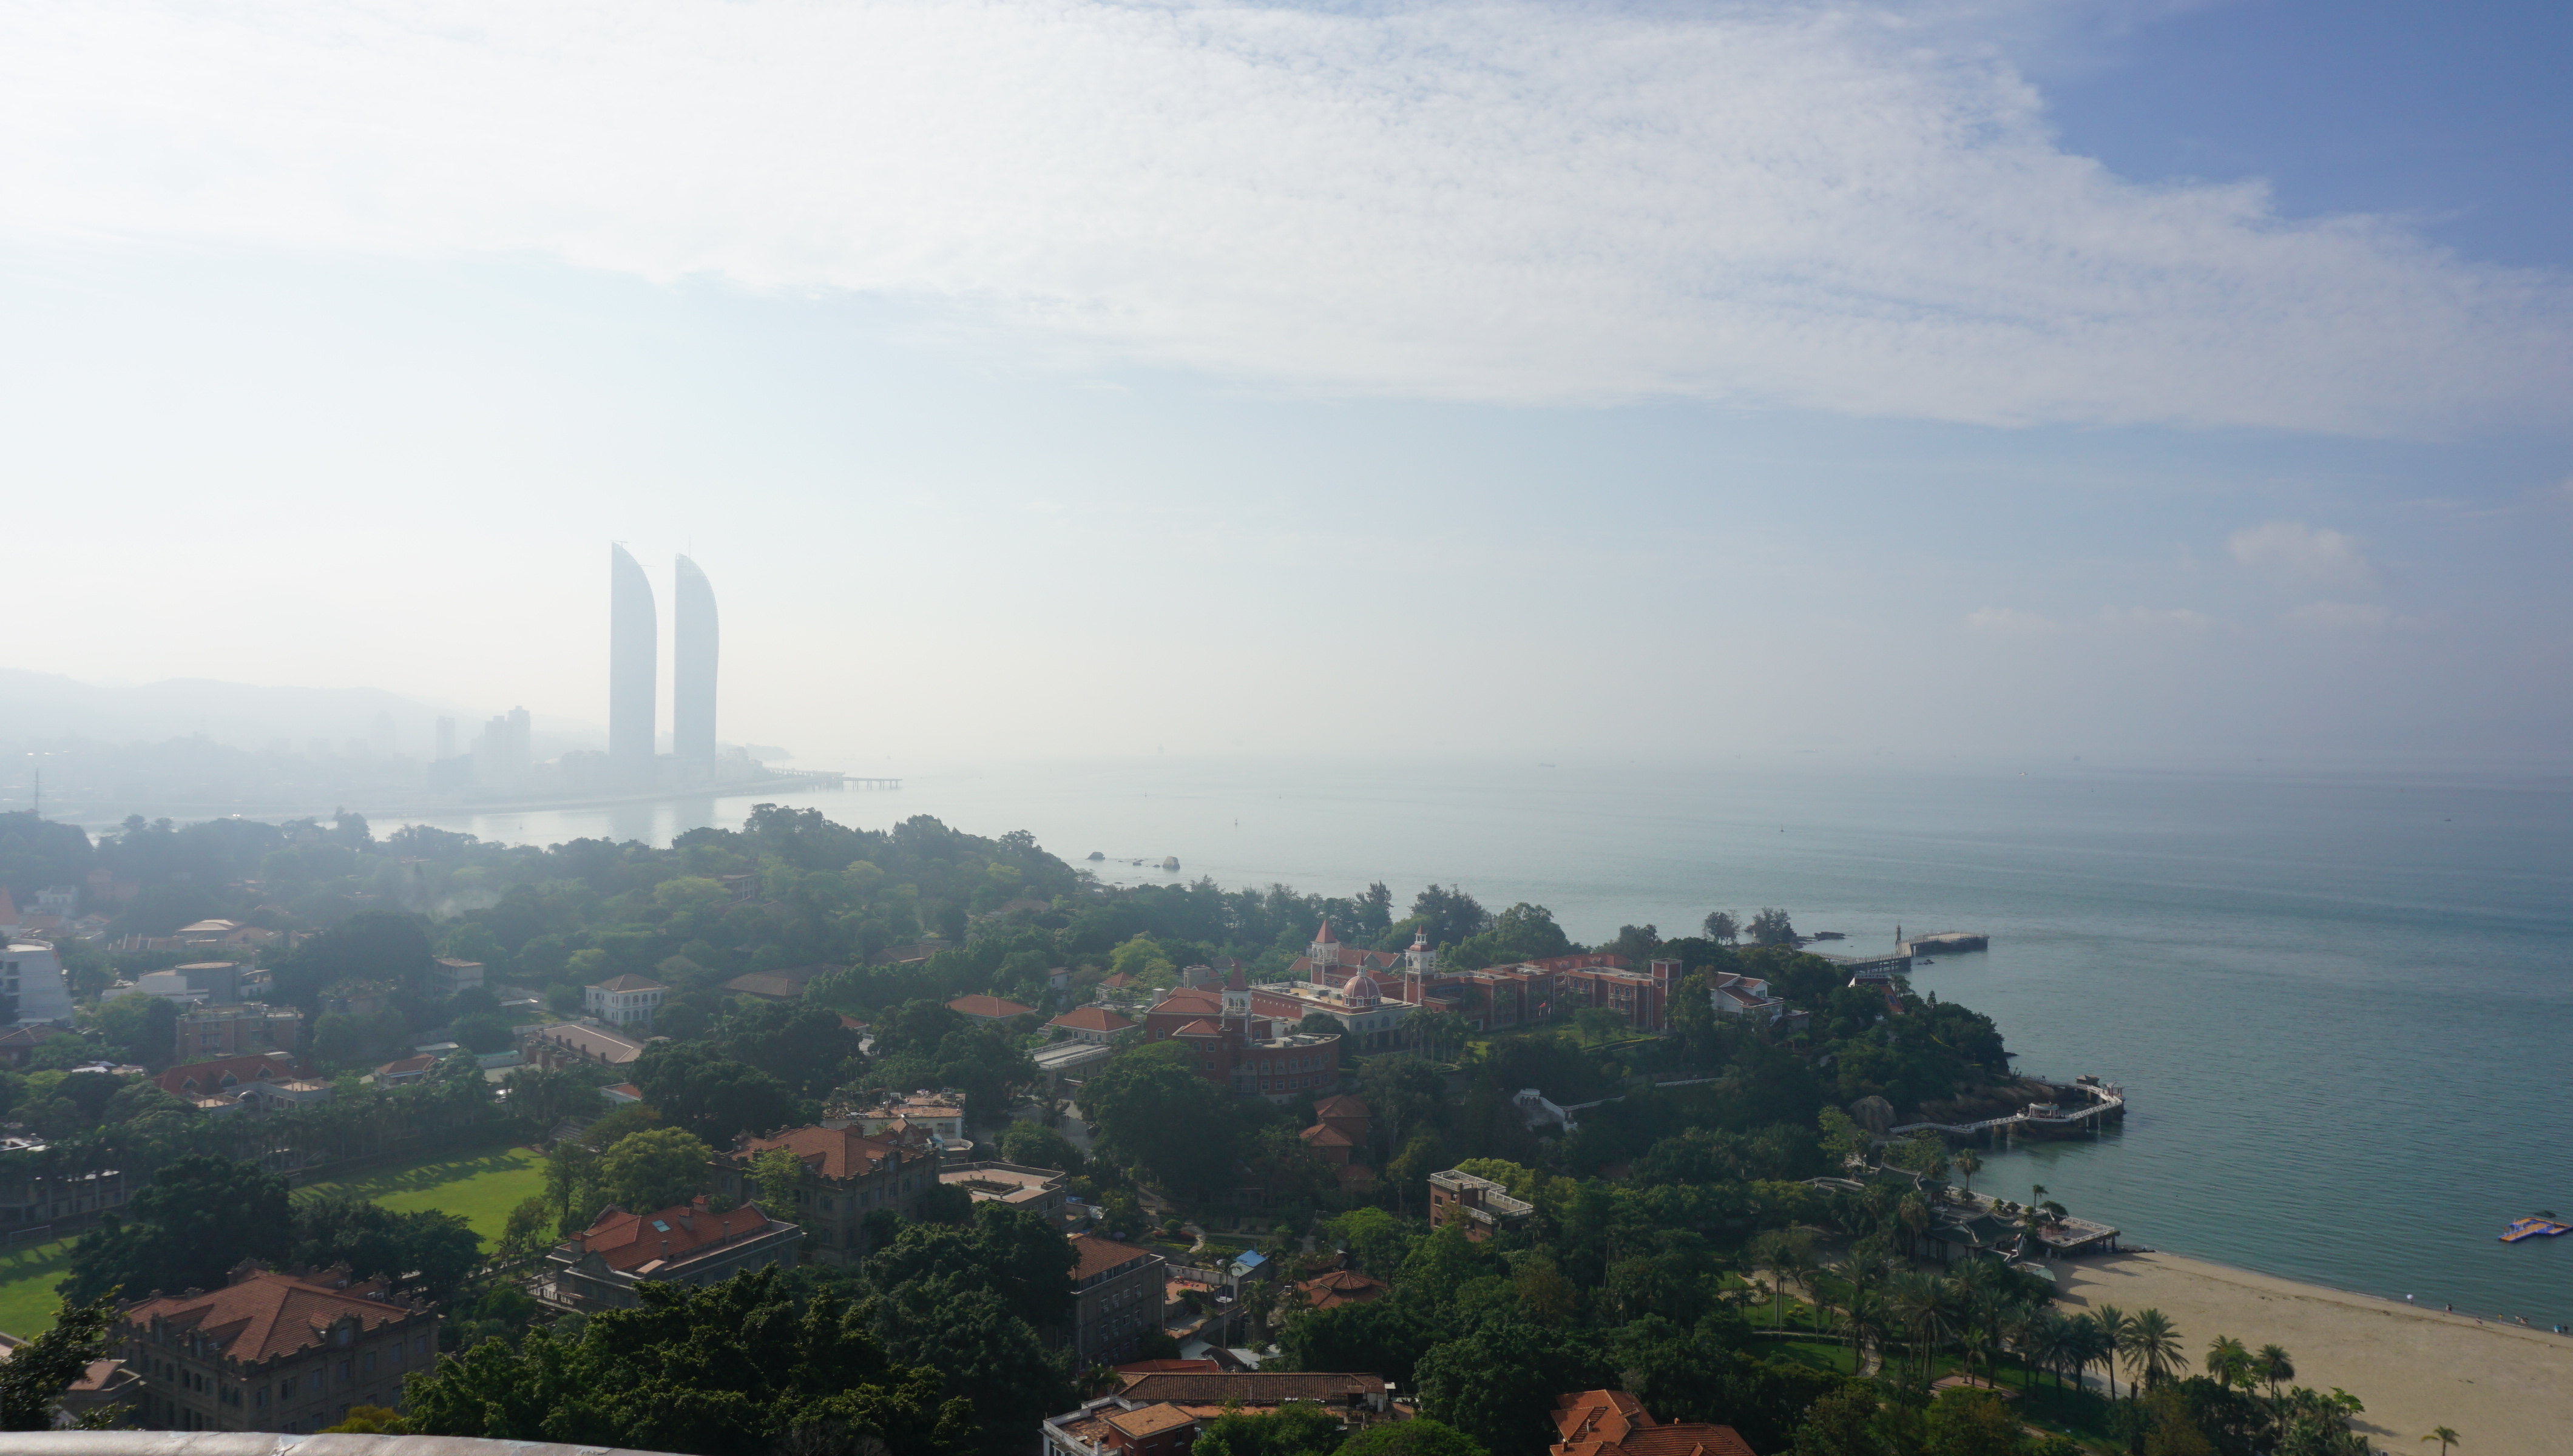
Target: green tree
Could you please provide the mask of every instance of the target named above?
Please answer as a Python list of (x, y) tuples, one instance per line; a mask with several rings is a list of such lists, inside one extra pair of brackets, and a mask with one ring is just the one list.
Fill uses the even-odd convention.
[(2293, 1381), (2297, 1372), (2288, 1352), (2282, 1346), (2272, 1343), (2263, 1345), (2254, 1355), (2254, 1373), (2268, 1384), (2270, 1398), (2274, 1403), (2278, 1398), (2278, 1387), (2281, 1381)]
[(717, 908), (728, 902), (731, 895), (720, 882), (710, 878), (683, 876), (662, 881), (654, 888), (652, 898), (657, 908), (678, 915), (693, 914)]
[(318, 1268), (346, 1262), (357, 1278), (384, 1278), (399, 1290), (417, 1290), (433, 1303), (450, 1303), (480, 1259), (480, 1240), (463, 1216), (432, 1209), (399, 1213), (367, 1200), (333, 1196), (310, 1196), (294, 1204), (292, 1263)]
[(1003, 1131), (1000, 1142), (1003, 1159), (1023, 1165), (1061, 1170), (1078, 1175), (1085, 1169), (1086, 1157), (1061, 1132), (1033, 1121), (1013, 1119)]
[(1389, 1280), (1398, 1270), (1411, 1245), (1412, 1235), (1397, 1219), (1381, 1208), (1362, 1207), (1334, 1216), (1323, 1224), (1325, 1234), (1354, 1258), (1360, 1270), (1374, 1277)]
[[(0, 1431), (23, 1432), (45, 1431), (57, 1426), (63, 1394), (86, 1374), (88, 1365), (111, 1354), (107, 1330), (116, 1317), (116, 1291), (111, 1288), (85, 1304), (63, 1299), (53, 1326), (10, 1352), (9, 1359), (0, 1362)], [(87, 1413), (75, 1424), (83, 1428), (105, 1428), (115, 1423), (124, 1413), (119, 1407), (103, 1407)]]
[(788, 1147), (770, 1147), (752, 1156), (748, 1171), (756, 1200), (772, 1217), (793, 1218), (799, 1206), (798, 1193), (803, 1184), (806, 1170), (801, 1158)]
[(2165, 1375), (2184, 1358), (2181, 1338), (2166, 1316), (2157, 1309), (2147, 1308), (2137, 1313), (2129, 1323), (2122, 1349), (2130, 1369), (2141, 1374), (2143, 1384), (2148, 1387), (2158, 1385)]
[(1132, 1166), (1156, 1183), (1175, 1191), (1194, 1194), (1227, 1184), (1238, 1161), (1241, 1138), (1240, 1116), (1227, 1090), (1216, 1089), (1198, 1072), (1193, 1051), (1175, 1042), (1164, 1042), (1124, 1053), (1091, 1078), (1079, 1093), (1083, 1112), (1097, 1131), (1099, 1151), (1113, 1160)]
[(1191, 1456), (1328, 1456), (1341, 1445), (1339, 1420), (1314, 1404), (1296, 1401), (1265, 1414), (1228, 1410), (1206, 1425), (1193, 1444)]
[(496, 1013), (476, 1013), (456, 1018), (450, 1025), (450, 1037), (466, 1050), (478, 1054), (493, 1054), (509, 1050), (514, 1043), (510, 1022)]
[(69, 1276), (62, 1285), (65, 1298), (86, 1303), (120, 1287), (133, 1299), (157, 1291), (223, 1287), (229, 1270), (246, 1258), (284, 1262), (292, 1240), (289, 1186), (285, 1177), (212, 1152), (181, 1157), (159, 1169), (150, 1185), (129, 1199), (129, 1221), (105, 1214), (98, 1229), (82, 1237), (72, 1248)]
[(2459, 1434), (2451, 1428), (2440, 1424), (2431, 1432), (2421, 1437), (2422, 1442), (2437, 1441), (2440, 1446), (2441, 1456), (2462, 1440)]
[(541, 1195), (531, 1195), (512, 1206), (504, 1227), (498, 1250), (505, 1259), (525, 1257), (553, 1244), (560, 1215), (554, 1205)]
[(1735, 917), (1723, 910), (1709, 913), (1703, 923), (1705, 939), (1728, 946), (1737, 942), (1741, 932)]
[(1781, 909), (1765, 907), (1754, 915), (1748, 924), (1747, 931), (1756, 946), (1793, 946), (1799, 941), (1787, 912)]
[(601, 1156), (598, 1170), (601, 1187), (611, 1201), (630, 1212), (645, 1213), (690, 1201), (708, 1180), (711, 1150), (703, 1140), (681, 1128), (665, 1127), (630, 1134)]
[(1415, 1382), (1422, 1414), (1454, 1427), (1497, 1456), (1540, 1456), (1554, 1436), (1549, 1417), (1556, 1394), (1611, 1384), (1611, 1373), (1594, 1350), (1529, 1322), (1506, 1316), (1487, 1320), (1468, 1333), (1431, 1348), (1416, 1365)]
[(670, 1123), (716, 1145), (728, 1145), (742, 1132), (764, 1132), (809, 1119), (810, 1107), (799, 1103), (786, 1087), (767, 1073), (724, 1056), (703, 1044), (654, 1042), (635, 1063), (635, 1081), (649, 1104)]
[(650, 1281), (636, 1288), (640, 1308), (594, 1313), (572, 1333), (532, 1327), (517, 1348), (491, 1339), (405, 1381), (409, 1425), (422, 1434), (564, 1443), (717, 1456), (778, 1451), (837, 1453), (890, 1450), (910, 1456), (955, 1456), (967, 1449), (973, 1427), (970, 1402), (941, 1396), (936, 1370), (897, 1364), (845, 1299), (825, 1288), (800, 1305), (789, 1295), (785, 1271), (770, 1266), (705, 1287)]
[(1484, 1449), (1457, 1429), (1438, 1421), (1423, 1417), (1405, 1421), (1380, 1422), (1361, 1429), (1339, 1445), (1339, 1456), (1485, 1456)]
[(2005, 1398), (1996, 1392), (1983, 1390), (1952, 1390), (1942, 1395), (1929, 1409), (1927, 1420), (1930, 1439), (1927, 1456), (2024, 1456), (2029, 1446), (2020, 1417)]

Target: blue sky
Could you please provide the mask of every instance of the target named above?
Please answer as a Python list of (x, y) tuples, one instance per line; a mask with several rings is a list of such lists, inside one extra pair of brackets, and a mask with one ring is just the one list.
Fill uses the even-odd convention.
[(2573, 215), (2561, 184), (2570, 21), (2539, 6), (2350, 3), (1262, 7), (967, 4), (172, 6), (112, 2), (0, 19), (0, 467), (16, 484), (15, 665), (84, 676), (379, 685), (457, 706), (596, 721), (603, 696), (604, 541), (703, 564), (726, 610), (726, 736), (866, 764), (1149, 752), (1589, 757), (1760, 756), (2355, 766), (2561, 766), (2572, 603), (2558, 566), (2573, 519)]

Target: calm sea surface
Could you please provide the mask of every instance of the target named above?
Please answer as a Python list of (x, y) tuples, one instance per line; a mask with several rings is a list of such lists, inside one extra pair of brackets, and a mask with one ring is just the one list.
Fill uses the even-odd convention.
[[(1575, 939), (1598, 940), (1633, 922), (1680, 934), (1713, 909), (1790, 908), (1800, 929), (1844, 931), (1852, 949), (1891, 948), (1895, 929), (1989, 933), (1990, 953), (1946, 957), (1916, 974), (1915, 988), (1993, 1015), (2026, 1071), (2059, 1077), (2092, 1072), (2129, 1087), (2135, 1107), (2122, 1132), (1990, 1154), (1978, 1185), (2025, 1197), (2031, 1184), (2148, 1245), (2361, 1291), (2552, 1323), (2573, 1321), (2573, 1237), (2506, 1247), (2494, 1238), (2507, 1219), (2545, 1208), (2573, 1216), (2573, 794), (2562, 782), (2235, 779), (2179, 776), (1449, 768), (1145, 762), (915, 777), (900, 790), (792, 796), (840, 821), (877, 828), (922, 812), (983, 835), (1024, 828), (1064, 856), (1179, 857), (1183, 877), (1342, 894), (1382, 878), (1402, 901), (1428, 881), (1463, 885), (1494, 910), (1521, 899), (1548, 905)], [(738, 824), (751, 801), (712, 799), (593, 811), (429, 819), (490, 838), (541, 844), (600, 833), (654, 841), (702, 823)], [(1128, 882), (1180, 878), (1111, 862), (1105, 878)]]

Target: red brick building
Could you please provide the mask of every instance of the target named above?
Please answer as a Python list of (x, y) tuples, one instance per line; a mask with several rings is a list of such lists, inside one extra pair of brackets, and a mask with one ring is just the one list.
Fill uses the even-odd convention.
[[(1341, 1037), (1327, 1033), (1303, 1033), (1281, 1021), (1254, 1013), (1253, 994), (1241, 969), (1236, 966), (1222, 995), (1195, 989), (1176, 990), (1146, 1014), (1147, 1042), (1174, 1041), (1191, 1048), (1202, 1076), (1243, 1095), (1260, 1095), (1279, 1102), (1337, 1086)], [(1205, 1014), (1211, 1001), (1214, 1015)]]
[(217, 1430), (313, 1433), (346, 1417), (355, 1404), (400, 1408), (404, 1374), (428, 1369), (436, 1350), (439, 1315), (387, 1293), (382, 1281), (352, 1282), (345, 1268), (319, 1273), (282, 1273), (244, 1264), (220, 1290), (140, 1300), (123, 1308), (110, 1335), (127, 1368), (141, 1377), (140, 1415), (149, 1427), (168, 1430)]

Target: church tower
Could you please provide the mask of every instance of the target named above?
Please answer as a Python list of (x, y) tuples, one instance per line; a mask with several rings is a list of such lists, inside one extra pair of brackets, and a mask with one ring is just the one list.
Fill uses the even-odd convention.
[(1435, 970), (1436, 953), (1430, 948), (1425, 935), (1425, 928), (1416, 929), (1414, 941), (1404, 953), (1405, 967), (1405, 1000), (1415, 1006), (1421, 1005), (1425, 998), (1425, 982)]

